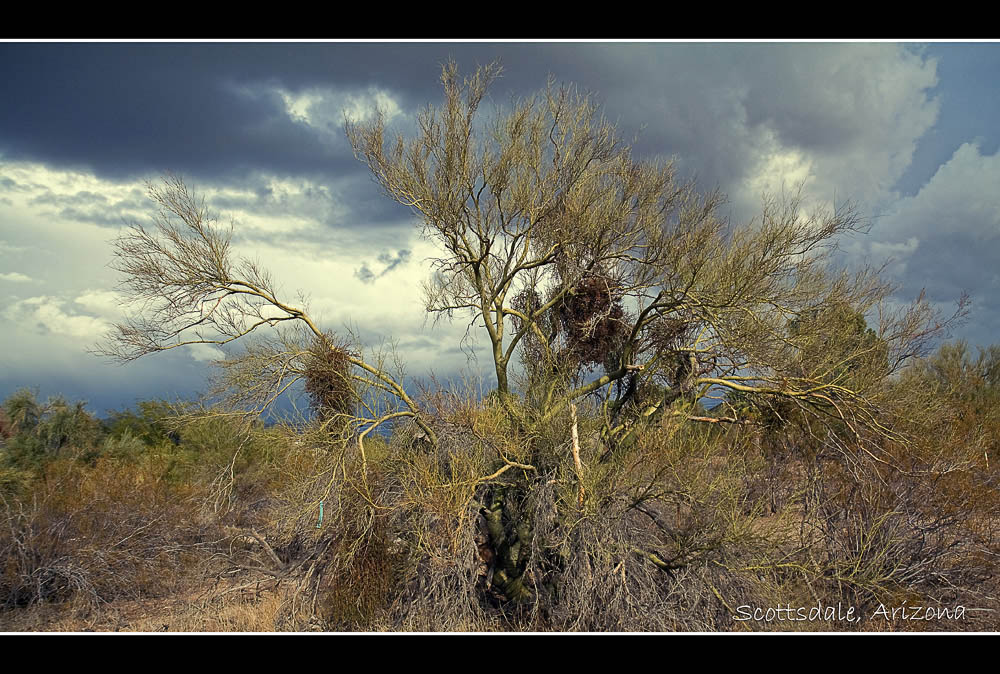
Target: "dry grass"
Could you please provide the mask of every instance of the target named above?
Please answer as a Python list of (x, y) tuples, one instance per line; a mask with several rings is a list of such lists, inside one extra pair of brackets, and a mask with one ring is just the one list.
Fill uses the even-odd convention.
[[(1000, 612), (968, 614), (963, 621), (906, 622), (872, 619), (878, 606), (955, 606), (999, 609), (995, 577), (999, 500), (984, 493), (997, 473), (978, 469), (953, 447), (885, 447), (896, 468), (847, 459), (841, 450), (801, 452), (791, 444), (776, 446), (753, 430), (653, 426), (612, 456), (593, 438), (594, 421), (581, 414), (579, 464), (573, 456), (570, 425), (563, 420), (534, 424), (529, 409), (507, 414), (497, 406), (453, 398), (435, 406), (436, 450), (405, 427), (388, 440), (370, 437), (364, 462), (355, 446), (338, 444), (320, 434), (269, 428), (258, 441), (269, 446), (267, 460), (230, 473), (230, 482), (175, 484), (156, 479), (157, 466), (99, 462), (94, 468), (57, 462), (51, 466), (31, 505), (10, 503), (0, 544), (6, 546), (3, 588), (9, 608), (0, 614), (0, 628), (11, 631), (181, 631), (185, 632), (364, 631), (668, 631), (993, 630)], [(737, 607), (809, 607), (851, 605), (868, 619), (857, 624), (822, 621), (736, 621)], [(506, 562), (521, 584), (504, 586), (497, 570)], [(946, 459), (959, 468), (939, 475), (925, 468)]]
[[(271, 591), (230, 593), (216, 586), (208, 586), (157, 599), (135, 600), (120, 600), (103, 605), (99, 611), (81, 612), (69, 604), (40, 604), (29, 608), (0, 614), (0, 630), (15, 632), (274, 632), (293, 629), (282, 620), (289, 597), (287, 592)], [(307, 624), (294, 631), (310, 630)]]
[(6, 500), (2, 503), (0, 537), (0, 604), (8, 608), (50, 601), (69, 601), (94, 608), (115, 599), (163, 595), (176, 591), (203, 559), (202, 550), (212, 546), (213, 529), (195, 493), (189, 488), (172, 486), (157, 478), (155, 469), (101, 462), (92, 469), (70, 460), (51, 463), (29, 502)]

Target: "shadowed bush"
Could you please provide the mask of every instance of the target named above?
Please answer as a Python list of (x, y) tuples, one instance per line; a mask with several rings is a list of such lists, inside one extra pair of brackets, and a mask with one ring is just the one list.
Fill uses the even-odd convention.
[(99, 460), (92, 469), (71, 460), (60, 460), (50, 464), (34, 490), (31, 502), (4, 500), (0, 533), (0, 558), (4, 559), (0, 583), (0, 604), (7, 608), (40, 602), (72, 600), (89, 608), (118, 599), (156, 596), (175, 590), (205, 558), (200, 552), (211, 545), (212, 529), (191, 489), (171, 486), (157, 476), (157, 465), (138, 467)]

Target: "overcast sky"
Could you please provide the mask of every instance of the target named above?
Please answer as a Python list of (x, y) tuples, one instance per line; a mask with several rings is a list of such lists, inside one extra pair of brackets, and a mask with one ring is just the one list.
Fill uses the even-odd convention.
[(434, 250), (419, 237), (411, 212), (384, 197), (352, 154), (342, 132), (344, 113), (361, 119), (377, 105), (387, 110), (392, 124), (406, 130), (421, 106), (440, 101), (440, 64), (453, 57), (465, 72), (499, 57), (505, 70), (489, 102), (498, 106), (544, 87), (548, 75), (593, 92), (626, 137), (639, 134), (635, 152), (640, 158), (674, 157), (683, 173), (730, 195), (724, 211), (738, 221), (752, 217), (763, 193), (802, 183), (815, 204), (853, 199), (872, 223), (870, 234), (843, 241), (844, 262), (893, 260), (887, 271), (900, 286), (897, 300), (909, 301), (923, 288), (946, 312), (965, 290), (973, 296), (972, 318), (953, 335), (981, 346), (1000, 341), (1000, 316), (1000, 44), (841, 43), (827, 44), (606, 43), (225, 43), (2, 43), (0, 52), (0, 318), (0, 400), (23, 386), (87, 401), (99, 415), (152, 397), (188, 397), (204, 387), (212, 348), (157, 354), (121, 367), (86, 352), (122, 313), (109, 244), (127, 220), (147, 221), (151, 212), (142, 184), (169, 171), (179, 174), (219, 212), (237, 218), (236, 250), (264, 262), (291, 298), (301, 289), (324, 327), (354, 326), (367, 341), (394, 338), (411, 374), (453, 375), (467, 365), (459, 346), (466, 324), (425, 324), (418, 288)]

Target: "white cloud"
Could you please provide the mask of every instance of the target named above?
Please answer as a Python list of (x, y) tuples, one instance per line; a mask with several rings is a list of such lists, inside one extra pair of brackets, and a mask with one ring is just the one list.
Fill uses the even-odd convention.
[(124, 299), (119, 293), (111, 290), (86, 290), (72, 301), (78, 305), (91, 312), (107, 318), (116, 318), (121, 316)]
[(607, 80), (621, 83), (601, 93), (606, 100), (625, 102), (615, 106), (621, 122), (636, 129), (645, 124), (639, 143), (677, 157), (686, 173), (697, 175), (703, 190), (720, 186), (729, 194), (734, 217), (746, 221), (759, 211), (761, 190), (776, 191), (783, 184), (790, 188), (805, 179), (807, 197), (824, 202), (855, 200), (872, 213), (895, 198), (891, 189), (910, 164), (917, 142), (936, 123), (939, 105), (930, 92), (937, 82), (936, 61), (924, 57), (916, 47), (886, 43), (846, 44), (604, 45), (586, 53), (597, 69), (618, 68)]
[(898, 243), (894, 243), (873, 241), (871, 244), (871, 251), (874, 256), (879, 257), (904, 256), (911, 254), (916, 250), (920, 242), (918, 238), (911, 237), (905, 241)]
[(376, 108), (384, 113), (386, 121), (391, 121), (401, 113), (401, 108), (388, 92), (376, 88), (372, 88), (364, 95), (347, 96), (344, 108), (347, 118), (354, 122), (365, 121), (374, 115)]
[(3, 314), (7, 321), (23, 329), (49, 332), (59, 335), (93, 341), (99, 339), (110, 327), (106, 320), (85, 314), (71, 313), (64, 310), (65, 300), (49, 296), (37, 296), (15, 302), (6, 308)]
[[(453, 372), (465, 365), (464, 355), (459, 363), (449, 349), (460, 346), (469, 319), (458, 316), (454, 323), (442, 322), (435, 326), (424, 309), (420, 286), (430, 273), (428, 259), (442, 254), (435, 245), (421, 239), (415, 227), (397, 229), (395, 239), (399, 248), (379, 252), (354, 249), (325, 249), (322, 255), (304, 256), (293, 247), (256, 242), (242, 244), (234, 252), (260, 259), (280, 285), (289, 302), (295, 303), (298, 290), (307, 294), (309, 313), (325, 328), (341, 333), (354, 328), (375, 346), (382, 340), (396, 341), (402, 361), (410, 363), (409, 374), (420, 375), (430, 369)], [(370, 278), (356, 274), (359, 266), (368, 259), (379, 273)], [(391, 259), (392, 269), (386, 269), (385, 259)], [(399, 249), (411, 251), (409, 255), (399, 255)]]
[(294, 93), (280, 88), (275, 91), (283, 101), (287, 115), (292, 120), (319, 132), (326, 141), (333, 144), (344, 144), (343, 125), (345, 118), (355, 122), (365, 121), (373, 116), (376, 109), (382, 110), (387, 121), (391, 121), (403, 112), (396, 98), (389, 92), (374, 86), (362, 92), (349, 93), (330, 88), (315, 87)]
[[(10, 333), (32, 334), (43, 339), (60, 338), (72, 338), (61, 343), (60, 348), (78, 352), (86, 351), (106, 335), (113, 322), (122, 316), (120, 296), (112, 291), (87, 291), (71, 301), (51, 296), (37, 296), (15, 301), (6, 308), (1, 315), (5, 318), (8, 337), (15, 337)], [(187, 356), (197, 362), (215, 361), (225, 357), (224, 351), (213, 345), (199, 343), (184, 350)], [(74, 306), (84, 307), (86, 313), (75, 311)], [(37, 363), (43, 371), (46, 363)]]
[[(17, 246), (10, 244), (3, 240), (0, 240), (0, 255), (19, 255), (27, 251), (30, 248), (26, 246)], [(9, 206), (13, 206), (13, 202), (8, 199), (5, 205)]]
[(996, 189), (1000, 181), (1000, 153), (989, 156), (981, 155), (978, 145), (967, 143), (960, 146), (949, 161), (942, 165), (928, 183), (914, 196), (899, 199), (885, 218), (879, 221), (872, 233), (874, 238), (883, 242), (899, 242), (915, 236), (933, 246), (946, 245), (960, 236), (990, 247), (1000, 245), (1000, 192)]
[(310, 115), (310, 110), (322, 102), (324, 97), (321, 93), (310, 91), (295, 94), (280, 90), (278, 92), (284, 103), (289, 117), (296, 121), (304, 123), (307, 125), (314, 125)]
[(30, 282), (32, 279), (28, 276), (24, 274), (17, 272), (11, 272), (7, 273), (0, 273), (0, 280), (4, 281), (15, 282)]
[(227, 355), (221, 349), (216, 346), (209, 344), (194, 344), (186, 349), (189, 356), (197, 362), (208, 362), (224, 360)]
[(816, 181), (816, 161), (803, 151), (793, 148), (789, 149), (782, 147), (772, 132), (768, 133), (766, 142), (771, 150), (761, 153), (751, 174), (743, 183), (739, 196), (745, 199), (756, 196), (758, 200), (767, 195), (776, 195), (793, 193), (801, 187), (807, 190)]
[[(232, 253), (258, 260), (273, 275), (285, 299), (294, 303), (299, 289), (307, 294), (311, 311), (325, 327), (341, 331), (350, 324), (374, 344), (383, 339), (397, 340), (403, 360), (410, 363), (410, 374), (423, 374), (427, 368), (452, 371), (462, 366), (448, 350), (459, 344), (465, 332), (465, 322), (427, 327), (419, 287), (430, 271), (425, 258), (439, 254), (433, 246), (420, 240), (414, 223), (357, 227), (332, 230), (329, 223), (344, 219), (346, 186), (258, 175), (250, 180), (258, 189), (191, 185), (226, 222), (231, 215), (237, 222)], [(29, 250), (32, 266), (46, 269), (44, 278), (37, 280), (42, 292), (32, 297), (13, 297), (5, 310), (4, 339), (44, 339), (78, 352), (94, 344), (124, 313), (124, 298), (112, 289), (119, 279), (107, 266), (112, 257), (111, 241), (117, 234), (116, 229), (66, 219), (57, 213), (44, 214), (31, 202), (41, 195), (53, 203), (85, 192), (113, 203), (140, 200), (145, 191), (142, 183), (112, 184), (81, 173), (65, 173), (39, 165), (7, 163), (3, 169), (20, 187), (8, 192), (14, 204), (0, 207), (0, 219), (22, 225), (12, 231), (25, 233), (23, 238), (6, 237), (1, 250)], [(208, 346), (179, 350), (198, 363), (214, 360), (224, 355), (216, 347)], [(365, 263), (379, 276), (365, 283), (354, 274)], [(136, 209), (135, 219), (147, 222), (152, 208)], [(39, 361), (36, 366), (43, 371), (47, 364)]]
[(973, 304), (969, 323), (962, 332), (971, 341), (983, 344), (993, 343), (1000, 328), (1000, 274), (997, 270), (997, 262), (1000, 258), (1000, 192), (995, 188), (1000, 182), (1000, 154), (983, 155), (975, 144), (963, 144), (916, 195), (899, 199), (884, 217), (877, 220), (869, 236), (856, 245), (854, 252), (865, 253), (878, 262), (887, 257), (893, 257), (897, 262), (887, 270), (901, 284), (904, 297), (910, 300), (925, 287), (931, 300), (953, 310), (955, 300), (964, 292), (971, 293)]

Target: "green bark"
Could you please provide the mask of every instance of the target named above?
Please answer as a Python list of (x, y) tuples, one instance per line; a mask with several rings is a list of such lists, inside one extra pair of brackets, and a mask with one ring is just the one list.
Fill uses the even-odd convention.
[(517, 602), (528, 600), (533, 596), (530, 590), (524, 583), (524, 574), (530, 554), (532, 533), (530, 525), (522, 516), (515, 526), (512, 533), (509, 537), (504, 524), (505, 516), (508, 520), (511, 515), (504, 509), (507, 496), (507, 487), (495, 486), (490, 504), (481, 510), (486, 522), (490, 542), (495, 554), (495, 563), (492, 582), (509, 600)]

